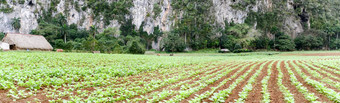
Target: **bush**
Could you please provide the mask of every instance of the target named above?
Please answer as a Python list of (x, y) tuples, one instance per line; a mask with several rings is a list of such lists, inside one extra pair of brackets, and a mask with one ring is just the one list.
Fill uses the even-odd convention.
[(235, 37), (232, 35), (222, 35), (220, 39), (221, 42), (220, 43), (221, 48), (224, 49), (228, 49), (232, 51), (233, 50), (234, 50), (235, 41)]
[(137, 42), (138, 41), (133, 41), (131, 45), (128, 49), (129, 53), (136, 54), (144, 54), (145, 52), (145, 50), (142, 45)]
[(257, 38), (250, 43), (252, 44), (250, 44), (253, 49), (265, 49), (269, 50), (270, 48), (270, 39), (266, 37), (259, 37)]
[(291, 51), (295, 50), (295, 45), (294, 41), (289, 37), (291, 36), (286, 35), (283, 35), (279, 36), (276, 42), (275, 48), (281, 51)]
[(235, 44), (235, 45), (233, 50), (237, 50), (242, 49), (242, 47), (240, 43), (239, 43)]
[(58, 39), (54, 41), (54, 45), (55, 49), (64, 49), (66, 51), (71, 51), (73, 48), (73, 43), (74, 45), (73, 41), (69, 41), (65, 43), (62, 39)]
[(0, 33), (0, 41), (4, 38), (5, 34), (6, 33)]
[(331, 50), (332, 49), (336, 49), (339, 50), (340, 48), (340, 39), (338, 40), (333, 40), (330, 45)]
[(164, 45), (165, 51), (170, 52), (183, 52), (186, 47), (184, 41), (183, 37), (182, 39), (178, 34), (173, 33), (169, 33), (167, 37), (164, 40)]
[(322, 49), (323, 43), (323, 39), (319, 37), (316, 37), (311, 35), (303, 36), (305, 35), (301, 35), (297, 37), (294, 41), (296, 45), (296, 48), (300, 50), (315, 50)]
[(237, 49), (232, 52), (237, 53), (250, 52), (254, 52), (252, 50), (246, 49)]

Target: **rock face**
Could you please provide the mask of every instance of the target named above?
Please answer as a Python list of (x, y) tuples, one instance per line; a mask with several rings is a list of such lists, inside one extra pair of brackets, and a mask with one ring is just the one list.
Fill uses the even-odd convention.
[[(13, 12), (9, 13), (0, 12), (0, 32), (13, 32), (28, 33), (32, 30), (36, 28), (38, 25), (37, 18), (38, 20), (38, 15), (36, 15), (35, 10), (41, 6), (32, 6), (28, 5), (28, 3), (17, 5), (13, 5), (11, 0), (7, 0), (8, 5), (13, 8)], [(14, 29), (11, 24), (12, 24), (12, 19), (14, 18), (20, 18), (21, 20), (20, 25), (21, 23), (21, 27), (19, 30), (19, 31)]]
[[(31, 30), (36, 29), (38, 25), (37, 21), (42, 14), (44, 9), (45, 10), (51, 6), (51, 0), (27, 0), (22, 4), (18, 3), (18, 0), (6, 0), (7, 4), (0, 4), (0, 7), (4, 7), (8, 6), (14, 10), (8, 13), (0, 12), (0, 32), (9, 32), (30, 33)], [(133, 22), (136, 26), (137, 30), (144, 21), (144, 30), (148, 32), (148, 33), (152, 33), (154, 27), (159, 26), (162, 31), (170, 31), (172, 26), (173, 26), (174, 22), (171, 18), (173, 14), (171, 4), (171, 0), (133, 0), (133, 5), (130, 9), (130, 14), (126, 17), (132, 17)], [(86, 5), (86, 0), (57, 0), (59, 1), (53, 14), (54, 15), (61, 13), (67, 16), (68, 24), (77, 24), (79, 28), (84, 28), (89, 29), (90, 25), (95, 25), (99, 27), (99, 31), (103, 31), (104, 28), (109, 27), (121, 27), (117, 20), (111, 20), (110, 24), (104, 27), (103, 17), (99, 15), (99, 19), (94, 19), (91, 9), (86, 9), (86, 11), (80, 10), (76, 8), (76, 4), (81, 7)], [(223, 26), (225, 21), (237, 23), (243, 23), (247, 17), (250, 11), (258, 12), (262, 12), (264, 10), (270, 10), (273, 4), (272, 0), (257, 0), (255, 5), (250, 5), (244, 10), (240, 10), (234, 9), (231, 5), (239, 2), (241, 0), (213, 0), (213, 5), (211, 14), (215, 16), (217, 24)], [(299, 18), (294, 17), (296, 16), (291, 16), (286, 18), (284, 26), (287, 31), (294, 37), (299, 33), (304, 32)], [(15, 30), (12, 26), (12, 18), (21, 18), (21, 27), (19, 30)], [(160, 7), (161, 9), (160, 14), (155, 17), (152, 16), (157, 14), (154, 13), (154, 3), (161, 3)], [(293, 0), (288, 0), (286, 9), (293, 9)], [(159, 43), (153, 43), (153, 48), (159, 48)], [(116, 0), (106, 0), (109, 2), (113, 2)], [(254, 27), (256, 28), (256, 24)]]

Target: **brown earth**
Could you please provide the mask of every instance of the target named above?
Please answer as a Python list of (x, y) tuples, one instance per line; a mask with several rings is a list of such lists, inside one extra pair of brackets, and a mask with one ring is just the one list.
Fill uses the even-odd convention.
[[(335, 87), (334, 86), (327, 83), (323, 81), (322, 80), (321, 78), (317, 78), (315, 77), (311, 74), (304, 68), (299, 65), (298, 63), (303, 63), (300, 61), (294, 61), (296, 65), (298, 65), (305, 74), (311, 77), (311, 79), (318, 81), (324, 84), (325, 84), (325, 86), (332, 89), (337, 92), (340, 92), (340, 90), (339, 90)], [(309, 67), (310, 66), (306, 66), (308, 67), (312, 70), (316, 71), (317, 72), (324, 77), (328, 77), (328, 78), (334, 81), (338, 81), (337, 80), (333, 80), (333, 78), (330, 78), (325, 74), (319, 72), (314, 69)]]
[(340, 52), (336, 53), (300, 53), (302, 54), (298, 53), (294, 53), (282, 54), (282, 56), (340, 56)]
[(262, 90), (262, 85), (261, 81), (265, 78), (263, 77), (266, 77), (268, 73), (267, 69), (268, 71), (268, 65), (272, 62), (274, 62), (272, 61), (270, 62), (269, 62), (266, 64), (265, 65), (262, 71), (261, 72), (261, 73), (257, 78), (254, 84), (253, 89), (251, 92), (249, 92), (248, 98), (244, 101), (247, 102), (252, 102), (259, 103), (263, 100), (262, 99), (263, 96), (261, 92)]
[[(238, 71), (239, 71), (240, 68), (236, 68), (236, 69), (232, 71), (225, 76), (223, 76), (223, 77), (212, 84), (209, 85), (203, 89), (202, 89), (199, 91), (190, 95), (189, 97), (181, 101), (183, 102), (180, 103), (184, 103), (189, 101), (187, 100), (190, 100), (194, 98), (198, 95), (200, 95), (206, 92), (207, 91), (211, 90), (212, 87), (215, 87), (219, 85), (221, 81), (222, 82), (224, 80), (229, 78), (233, 75)], [(240, 65), (236, 65), (232, 67), (228, 67), (230, 68), (233, 68), (238, 66)]]
[(297, 90), (299, 89), (295, 88), (297, 87), (291, 84), (292, 82), (290, 81), (290, 77), (288, 71), (285, 67), (285, 65), (283, 61), (282, 60), (280, 67), (283, 74), (283, 79), (282, 81), (284, 86), (287, 87), (290, 92), (290, 93), (294, 95), (294, 99), (296, 103), (306, 103), (309, 101), (304, 98), (301, 98), (305, 96)]
[(253, 70), (247, 75), (245, 79), (236, 86), (237, 87), (233, 89), (231, 94), (230, 95), (225, 101), (226, 103), (233, 102), (234, 102), (234, 100), (239, 98), (239, 95), (238, 95), (242, 90), (245, 85), (247, 85), (248, 81), (251, 77), (251, 76), (255, 74), (258, 69), (261, 69), (259, 68), (261, 64), (264, 64), (262, 63), (258, 64), (257, 64)]
[[(307, 85), (307, 81), (306, 83), (303, 78), (299, 75), (295, 69), (292, 68), (294, 68), (291, 63), (289, 63), (290, 67), (291, 67), (293, 72), (294, 72), (294, 74), (300, 83), (302, 83), (304, 87), (306, 87), (308, 90), (310, 92), (316, 94), (314, 95), (320, 98), (316, 99), (319, 101), (331, 103), (331, 101), (324, 95), (319, 92), (312, 86), (308, 84)], [(305, 69), (301, 69), (302, 67), (298, 65), (297, 64), (295, 60), (292, 62), (299, 67), (303, 73), (307, 75), (307, 76), (311, 76)]]
[[(168, 85), (155, 90), (150, 92), (146, 94), (142, 94), (137, 96), (131, 99), (138, 98), (139, 98), (143, 95), (146, 96), (152, 94), (150, 93), (159, 92), (171, 86), (172, 85), (174, 85), (182, 81), (191, 80), (187, 83), (184, 84), (192, 84), (196, 81), (200, 80), (200, 78), (196, 78), (196, 76), (202, 77), (203, 76), (215, 73), (221, 71), (226, 64), (222, 65), (221, 65), (215, 68), (207, 70), (208, 71), (203, 71), (195, 75), (188, 78), (186, 78), (177, 82), (173, 83)], [(180, 88), (180, 86), (172, 89), (174, 91), (178, 91)], [(139, 101), (143, 103), (144, 102), (148, 102), (144, 100), (145, 101)], [(227, 65), (230, 66), (231, 66), (231, 64)], [(197, 86), (196, 84), (195, 86)], [(208, 73), (209, 72), (211, 73)]]
[[(259, 63), (252, 63), (252, 64), (248, 66), (242, 71), (238, 74), (237, 75), (236, 77), (230, 80), (225, 84), (217, 89), (216, 90), (215, 92), (218, 92), (225, 89), (229, 88), (229, 87), (236, 79), (249, 70), (252, 65), (256, 65)], [(202, 100), (202, 101), (210, 103), (214, 101), (209, 100), (209, 98), (210, 98), (214, 95), (210, 95), (209, 97)], [(241, 66), (240, 68), (242, 68)]]
[(272, 103), (284, 103), (284, 98), (282, 93), (279, 89), (279, 86), (277, 85), (278, 77), (278, 70), (276, 68), (278, 61), (277, 61), (273, 64), (272, 69), (272, 73), (269, 80), (268, 85), (268, 90), (270, 94), (270, 98)]
[[(229, 62), (225, 63), (210, 65), (210, 64), (200, 69), (193, 69), (194, 65), (188, 66), (180, 70), (180, 68), (174, 68), (174, 71), (164, 72), (156, 72), (158, 71), (143, 73), (139, 75), (132, 76), (119, 78), (114, 78), (116, 82), (105, 86), (100, 86), (100, 88), (104, 88), (110, 86), (115, 87), (112, 85), (119, 84), (124, 84), (116, 87), (121, 87), (131, 85), (139, 81), (162, 80), (180, 75), (189, 75), (193, 73), (193, 71), (201, 71), (196, 74), (187, 78), (180, 79), (178, 78), (179, 81), (163, 86), (144, 94), (140, 93), (136, 96), (129, 99), (139, 98), (142, 96), (147, 96), (152, 93), (159, 92), (164, 90), (169, 89), (173, 91), (179, 91), (181, 86), (176, 87), (170, 89), (169, 87), (177, 84), (184, 81), (188, 81), (183, 84), (193, 84), (197, 81), (201, 80), (201, 78), (214, 73), (221, 73), (226, 70), (226, 66), (230, 68), (237, 68), (213, 83), (198, 91), (192, 94), (187, 98), (181, 101), (181, 103), (185, 103), (199, 95), (211, 90), (212, 87), (217, 87), (223, 80), (229, 79), (224, 85), (217, 89), (214, 93), (217, 93), (222, 90), (226, 89), (239, 77), (249, 70), (250, 70), (250, 67), (255, 65), (254, 69), (246, 76), (244, 80), (239, 83), (236, 88), (233, 89), (231, 94), (226, 100), (226, 102), (234, 102), (234, 100), (239, 98), (238, 94), (247, 83), (250, 78), (259, 68), (264, 62)], [(277, 84), (278, 71), (275, 67), (278, 65), (278, 61), (271, 61), (263, 65), (265, 66), (257, 78), (255, 83), (253, 83), (253, 90), (249, 93), (248, 97), (244, 102), (254, 102), (258, 103), (262, 101), (262, 93), (261, 95), (262, 86), (261, 82), (267, 75), (268, 66), (271, 62), (275, 62), (271, 68), (272, 73), (268, 82), (268, 90), (270, 94), (270, 98), (272, 103), (285, 103), (284, 98)], [(53, 88), (51, 87), (44, 87), (35, 94), (37, 95), (15, 101), (14, 101), (9, 97), (7, 96), (8, 90), (0, 90), (0, 103), (25, 103), (28, 101), (35, 102), (34, 99), (36, 98), (42, 101), (38, 102), (48, 103), (51, 98), (47, 98), (45, 94), (44, 88)], [(285, 67), (284, 62), (280, 62), (281, 66), (281, 70), (283, 74), (283, 84), (294, 96), (295, 102), (300, 103), (304, 103), (308, 102), (305, 98), (303, 94), (299, 92), (295, 86), (291, 84), (290, 77), (288, 71)], [(309, 92), (314, 93), (318, 97), (318, 101), (332, 103), (327, 97), (319, 92), (312, 86), (306, 83), (302, 77), (300, 76), (292, 65), (290, 61), (286, 61), (289, 65), (287, 66), (291, 67), (293, 72), (298, 80), (303, 86), (307, 88)], [(301, 71), (312, 79), (320, 82), (324, 84), (328, 88), (332, 89), (337, 92), (340, 92), (337, 88), (323, 81), (322, 82), (322, 78), (317, 78), (313, 76), (304, 68), (300, 64), (304, 63), (308, 63), (317, 68), (321, 68), (320, 67), (309, 62), (297, 60), (293, 60), (293, 64), (297, 65)], [(299, 54), (299, 56), (317, 56), (340, 55), (340, 53), (321, 53), (316, 54)], [(321, 74), (322, 76), (338, 82), (336, 78), (328, 76), (327, 74), (317, 71), (309, 66), (307, 67)], [(78, 90), (95, 91), (95, 87), (91, 87), (87, 88), (82, 88)], [(340, 77), (340, 75), (333, 72), (329, 70), (323, 70), (337, 77)], [(203, 99), (204, 102), (213, 102), (208, 99), (212, 97), (212, 94), (208, 98)], [(234, 78), (230, 79), (230, 77), (236, 74), (239, 70), (241, 72)], [(63, 87), (57, 91), (62, 91), (67, 89), (69, 87)], [(170, 99), (176, 95), (170, 95), (165, 100)], [(333, 70), (337, 70), (336, 68), (332, 68), (328, 66), (324, 66)], [(68, 97), (61, 97), (64, 99), (71, 99)], [(245, 69), (241, 71), (239, 69), (245, 67)], [(19, 89), (22, 90), (26, 88), (20, 87)], [(191, 87), (199, 86), (195, 84)], [(72, 95), (77, 95), (75, 91)], [(127, 102), (123, 100), (117, 102)], [(251, 64), (248, 66), (244, 65), (246, 64)], [(144, 100), (143, 103), (148, 101)], [(215, 75), (209, 78), (217, 76)]]

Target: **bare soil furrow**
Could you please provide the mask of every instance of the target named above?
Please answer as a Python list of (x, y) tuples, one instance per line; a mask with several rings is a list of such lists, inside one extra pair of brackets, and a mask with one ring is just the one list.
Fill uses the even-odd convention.
[(238, 95), (240, 91), (241, 92), (243, 87), (247, 84), (247, 82), (250, 78), (250, 77), (256, 73), (256, 69), (257, 71), (262, 63), (259, 64), (256, 65), (256, 66), (249, 74), (242, 82), (240, 82), (236, 88), (234, 88), (231, 94), (226, 100), (225, 102), (233, 102), (235, 101), (232, 101), (236, 99), (240, 96)]
[(268, 90), (270, 94), (271, 102), (274, 103), (284, 103), (284, 98), (282, 93), (279, 89), (279, 86), (277, 84), (278, 78), (277, 80), (278, 76), (278, 70), (276, 68), (278, 61), (277, 61), (273, 64), (272, 69), (272, 73), (268, 83)]
[[(222, 86), (215, 90), (217, 91), (214, 92), (218, 92), (225, 89), (229, 88), (229, 87), (237, 78), (238, 77), (239, 77), (243, 74), (249, 70), (252, 65), (256, 65), (258, 63), (252, 63), (252, 64), (248, 66), (242, 71), (238, 74), (237, 74), (235, 78), (233, 78), (226, 83)], [(212, 97), (212, 95), (209, 96), (209, 97), (202, 100), (204, 102), (212, 102), (212, 101), (208, 99)]]
[[(335, 81), (340, 81), (336, 78), (339, 78), (340, 75), (337, 74), (331, 71), (326, 71), (328, 70), (323, 69), (322, 68), (315, 65), (310, 65), (312, 66), (308, 65), (306, 66), (310, 68), (310, 69), (315, 71), (322, 75), (322, 76), (327, 77)], [(306, 62), (300, 61), (298, 62), (302, 64), (308, 64)], [(319, 68), (321, 69), (320, 71), (315, 69), (315, 68)], [(329, 75), (325, 73), (330, 73), (330, 75)], [(316, 67), (314, 68), (312, 67)]]
[(308, 75), (304, 69), (301, 69), (301, 66), (298, 66), (296, 63), (296, 61), (293, 61), (294, 65), (296, 65), (300, 68), (294, 68), (290, 62), (289, 65), (292, 69), (292, 70), (294, 73), (294, 74), (300, 83), (302, 83), (304, 87), (306, 87), (308, 90), (309, 91), (315, 94), (315, 96), (319, 97), (318, 100), (318, 101), (331, 102), (327, 97), (320, 93), (312, 86), (308, 84), (307, 85), (307, 81), (306, 83), (305, 80), (299, 75), (295, 69), (299, 69), (303, 71), (306, 75)]
[[(199, 76), (206, 73), (209, 74), (215, 73), (223, 69), (221, 68), (223, 67), (228, 64), (224, 64), (222, 65), (221, 65), (215, 68), (207, 70), (208, 71), (203, 71), (197, 74), (196, 74), (184, 79), (182, 79), (174, 83), (170, 84), (167, 85), (152, 91), (148, 92), (147, 94), (141, 94), (130, 99), (141, 98), (142, 95), (144, 96), (149, 95), (152, 93), (162, 91), (164, 89), (170, 87), (168, 86), (174, 85), (183, 81), (189, 80), (190, 81), (185, 84), (190, 84), (195, 83), (193, 82), (198, 80), (200, 79), (195, 77), (198, 76)], [(175, 90), (180, 88), (178, 87), (179, 88), (174, 88)], [(230, 63), (229, 65), (231, 65)]]
[[(329, 73), (333, 76), (337, 76), (335, 77), (340, 78), (340, 74), (335, 73), (332, 71), (325, 69), (324, 69), (321, 67), (314, 64), (310, 63), (312, 67), (313, 66), (317, 68), (322, 68), (320, 69), (326, 72), (327, 73)], [(306, 64), (308, 63), (306, 62), (302, 62)], [(337, 78), (332, 78), (335, 79)], [(328, 68), (327, 66), (326, 68)], [(330, 69), (330, 68), (329, 67), (329, 69)], [(338, 81), (339, 81), (339, 80), (338, 79)]]
[[(300, 67), (301, 70), (307, 75), (311, 77), (311, 79), (318, 81), (324, 84), (325, 84), (325, 86), (334, 90), (337, 92), (340, 92), (340, 90), (335, 87), (334, 86), (330, 84), (325, 82), (324, 80), (323, 82), (323, 78), (318, 78), (309, 73), (306, 69), (307, 68), (303, 68), (300, 63), (302, 62), (298, 61), (294, 61), (295, 64)], [(328, 76), (315, 70), (316, 69), (313, 70), (311, 67), (310, 69), (312, 70), (317, 72), (324, 77), (327, 77), (328, 79)], [(329, 79), (331, 79), (330, 77)]]
[[(192, 99), (196, 97), (195, 96), (205, 93), (207, 91), (208, 91), (213, 87), (215, 87), (219, 85), (219, 83), (223, 81), (224, 80), (229, 78), (233, 75), (238, 71), (239, 71), (240, 68), (238, 68), (234, 70), (225, 76), (223, 76), (223, 77), (212, 84), (209, 85), (203, 89), (202, 89), (199, 91), (191, 95), (186, 99), (182, 101), (182, 103), (187, 102), (187, 101)], [(230, 67), (228, 68), (233, 68), (237, 66), (232, 66), (234, 67)]]
[(306, 103), (309, 101), (306, 99), (301, 97), (304, 97), (304, 95), (298, 91), (298, 90), (293, 84), (292, 86), (292, 82), (290, 80), (290, 76), (287, 69), (285, 67), (284, 61), (282, 61), (280, 67), (281, 65), (281, 70), (283, 74), (283, 85), (288, 88), (288, 89), (290, 92), (291, 93), (294, 95), (294, 99), (296, 103)]
[(268, 65), (272, 62), (273, 62), (272, 60), (270, 63), (269, 61), (266, 65), (265, 63), (264, 69), (261, 72), (261, 73), (258, 77), (255, 83), (254, 85), (253, 83), (254, 87), (253, 90), (249, 93), (248, 98), (247, 97), (246, 102), (253, 102), (260, 103), (262, 100), (262, 95), (261, 90), (262, 92), (262, 86), (261, 82), (264, 78), (265, 77), (267, 76), (268, 70), (267, 72), (268, 68)]
[[(199, 80), (206, 75), (209, 75), (214, 73), (221, 72), (227, 64), (226, 64), (219, 66), (213, 69), (209, 69), (208, 71), (204, 71), (188, 78), (184, 79), (174, 83), (168, 85), (155, 90), (148, 93), (143, 96), (151, 95), (150, 94), (152, 93), (159, 92), (171, 86), (172, 85), (174, 85), (182, 81), (184, 81), (188, 80), (190, 81), (184, 84), (188, 85), (186, 84), (192, 84)], [(177, 86), (179, 87), (173, 88), (172, 87), (171, 91), (177, 91), (179, 90), (181, 86)], [(228, 64), (228, 66), (236, 66), (241, 64), (237, 64), (233, 63), (235, 64)], [(138, 95), (140, 96), (133, 97), (135, 98), (139, 98), (143, 95)], [(146, 102), (146, 100), (142, 100), (144, 101), (139, 101), (142, 102)], [(192, 87), (198, 86), (198, 84), (197, 84)], [(198, 78), (199, 76), (200, 78)]]

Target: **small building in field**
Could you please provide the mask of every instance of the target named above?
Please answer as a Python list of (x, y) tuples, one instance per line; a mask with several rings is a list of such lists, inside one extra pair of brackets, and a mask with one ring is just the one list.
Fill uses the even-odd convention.
[(7, 51), (10, 49), (9, 46), (9, 44), (8, 43), (0, 42), (0, 50)]
[(8, 43), (9, 45), (9, 49), (12, 50), (36, 50), (49, 51), (53, 50), (53, 48), (47, 40), (43, 36), (39, 35), (22, 34), (12, 33), (7, 33), (3, 39), (2, 42)]
[(229, 53), (231, 51), (228, 49), (222, 49), (218, 52), (221, 53)]

